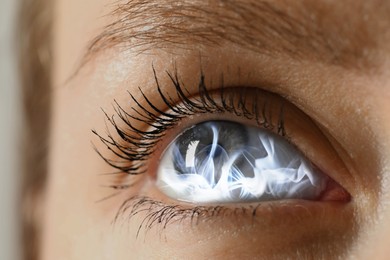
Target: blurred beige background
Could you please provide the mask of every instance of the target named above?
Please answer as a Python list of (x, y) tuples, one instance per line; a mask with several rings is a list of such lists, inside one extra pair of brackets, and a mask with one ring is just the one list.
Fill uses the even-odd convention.
[(20, 105), (18, 85), (17, 84), (15, 54), (13, 38), (15, 22), (15, 16), (18, 0), (0, 0), (0, 259), (5, 260), (19, 259), (20, 255), (20, 251), (18, 233), (18, 222), (19, 218), (18, 209), (18, 159), (17, 152), (20, 147), (17, 138), (20, 131), (21, 120), (19, 104)]

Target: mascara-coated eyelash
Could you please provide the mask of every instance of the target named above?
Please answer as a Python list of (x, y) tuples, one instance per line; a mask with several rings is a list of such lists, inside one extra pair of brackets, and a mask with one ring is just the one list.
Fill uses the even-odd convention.
[[(176, 101), (171, 95), (163, 92), (155, 71), (153, 68), (158, 97), (163, 101), (167, 109), (163, 111), (155, 105), (150, 98), (145, 95), (141, 88), (138, 88), (145, 102), (145, 106), (138, 101), (133, 94), (128, 92), (132, 102), (130, 106), (132, 111), (127, 111), (115, 100), (114, 109), (119, 120), (103, 111), (108, 121), (112, 125), (119, 140), (108, 130), (106, 138), (92, 130), (104, 144), (118, 159), (113, 160), (105, 156), (95, 148), (104, 161), (117, 170), (132, 175), (139, 175), (146, 171), (145, 163), (154, 152), (156, 146), (169, 129), (173, 128), (181, 119), (200, 114), (214, 114), (229, 113), (235, 116), (255, 121), (258, 126), (276, 132), (281, 135), (285, 136), (285, 131), (283, 115), (283, 103), (279, 102), (278, 112), (279, 116), (277, 123), (273, 123), (272, 116), (273, 112), (271, 108), (274, 104), (270, 100), (274, 99), (274, 95), (256, 88), (242, 88), (233, 90), (225, 88), (222, 83), (218, 90), (208, 91), (203, 73), (201, 73), (198, 85), (198, 96), (194, 98), (188, 98), (189, 92), (179, 79), (177, 71), (173, 74), (166, 72), (176, 93)], [(137, 127), (135, 122), (141, 122), (147, 129)]]

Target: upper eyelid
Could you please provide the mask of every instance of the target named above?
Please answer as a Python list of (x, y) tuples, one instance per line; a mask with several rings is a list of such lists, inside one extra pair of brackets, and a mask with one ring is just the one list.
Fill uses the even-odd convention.
[[(219, 93), (220, 103), (216, 102), (205, 85), (203, 72), (201, 72), (199, 80), (198, 99), (186, 96), (192, 94), (181, 84), (175, 69), (175, 74), (167, 73), (177, 93), (177, 100), (173, 100), (163, 89), (159, 82), (155, 72), (154, 73), (155, 81), (159, 95), (166, 107), (171, 111), (167, 112), (153, 104), (152, 100), (141, 91), (144, 102), (139, 101), (130, 92), (129, 94), (135, 105), (131, 107), (133, 114), (127, 112), (115, 101), (117, 107), (115, 109), (117, 115), (124, 125), (120, 126), (113, 115), (112, 118), (104, 111), (107, 120), (114, 127), (114, 136), (107, 128), (108, 132), (106, 138), (94, 131), (93, 132), (113, 154), (120, 158), (130, 160), (132, 165), (116, 162), (99, 154), (107, 163), (118, 170), (132, 174), (140, 174), (144, 172), (143, 167), (143, 162), (153, 153), (153, 149), (158, 142), (160, 138), (164, 136), (166, 130), (173, 127), (181, 118), (200, 113), (219, 113), (226, 111), (250, 119), (255, 119), (257, 123), (265, 128), (274, 127), (268, 120), (265, 111), (268, 102), (267, 97), (262, 95), (270, 95), (257, 88), (252, 88), (252, 103), (255, 105), (247, 109), (245, 100), (240, 99), (247, 94), (241, 90), (238, 99), (222, 85), (219, 89)], [(139, 121), (148, 127), (147, 131), (137, 127), (134, 121)], [(276, 126), (278, 131), (284, 132), (284, 125), (279, 121)], [(264, 107), (258, 108), (258, 96), (264, 99), (263, 102)], [(126, 131), (122, 126), (130, 128)], [(118, 134), (120, 139), (113, 137)]]
[[(157, 122), (155, 119), (162, 119), (160, 111), (170, 113), (170, 108), (179, 109), (183, 101), (179, 98), (170, 98), (165, 104), (155, 100), (156, 96), (156, 91), (148, 91), (145, 95), (146, 98), (151, 98), (150, 102), (156, 106), (157, 111), (152, 111), (153, 118), (147, 118), (149, 121), (145, 125), (145, 120), (141, 120), (137, 123), (131, 120), (130, 124), (141, 128), (126, 130), (127, 122), (117, 124), (112, 117), (106, 114), (106, 118), (114, 126), (114, 130), (111, 134), (109, 128), (105, 137), (94, 131), (94, 134), (98, 136), (105, 146), (114, 153), (110, 155), (99, 153), (102, 158), (111, 166), (116, 169), (121, 173), (140, 175), (148, 171), (148, 165), (157, 158), (158, 154), (155, 149), (161, 152), (161, 147), (167, 145), (167, 141), (171, 140), (172, 134), (178, 134), (177, 129), (173, 128), (183, 117), (188, 117), (189, 113), (179, 114), (173, 114), (178, 117), (169, 124), (165, 121), (163, 125), (152, 126)], [(264, 86), (265, 91), (260, 86), (256, 87), (244, 87), (243, 90), (259, 91), (259, 93), (266, 93), (283, 102), (267, 102), (273, 104), (278, 104), (279, 108), (272, 113), (274, 122), (273, 127), (277, 126), (278, 122), (274, 119), (279, 116), (282, 107), (286, 106), (287, 115), (289, 116), (288, 131), (286, 139), (300, 150), (310, 160), (318, 162), (318, 167), (329, 174), (331, 178), (345, 186), (351, 179), (339, 157), (334, 155), (334, 147), (327, 140), (323, 133), (306, 113), (295, 106), (293, 100), (286, 99), (277, 94), (273, 94), (268, 87)], [(197, 96), (194, 86), (200, 86), (192, 81), (194, 78), (190, 77), (185, 83), (191, 83), (187, 92), (186, 85), (179, 84), (188, 99), (196, 100)], [(217, 94), (219, 91), (234, 91), (234, 84), (227, 87), (214, 85), (206, 90)], [(155, 76), (155, 83), (159, 86), (162, 94), (169, 93), (169, 84), (174, 84), (166, 81), (158, 82), (157, 76)], [(137, 102), (150, 112), (150, 109), (142, 94), (134, 97)], [(314, 138), (323, 138), (321, 143), (313, 142)], [(119, 111), (122, 111), (122, 117), (125, 113), (125, 108), (118, 106)], [(201, 70), (200, 76), (196, 77), (199, 83), (202, 79), (203, 75)], [(323, 154), (318, 158), (317, 154), (320, 146)], [(165, 138), (165, 133), (169, 133), (170, 137)], [(309, 137), (301, 135), (302, 133), (309, 134)], [(209, 114), (210, 110), (204, 110), (204, 112)], [(131, 109), (135, 103), (127, 107)], [(149, 132), (153, 128), (158, 131)], [(242, 90), (237, 92), (242, 96)], [(187, 123), (181, 123), (182, 128)], [(178, 78), (178, 75), (169, 78)], [(190, 112), (184, 107), (185, 112)], [(174, 73), (179, 73), (176, 69)], [(231, 109), (230, 113), (235, 113)], [(247, 121), (241, 123), (251, 123)], [(268, 127), (263, 124), (266, 129)], [(262, 105), (259, 105), (256, 110)], [(151, 86), (144, 86), (148, 88)], [(345, 188), (351, 187), (350, 185)]]

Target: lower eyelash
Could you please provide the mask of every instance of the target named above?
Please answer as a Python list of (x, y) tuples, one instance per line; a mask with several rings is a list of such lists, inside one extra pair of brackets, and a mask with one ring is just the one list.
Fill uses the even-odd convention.
[(213, 220), (216, 217), (238, 217), (247, 216), (253, 219), (256, 217), (256, 213), (261, 204), (253, 206), (230, 208), (222, 206), (204, 206), (186, 207), (179, 205), (168, 205), (160, 201), (155, 200), (151, 198), (142, 196), (134, 196), (134, 197), (127, 199), (121, 206), (113, 222), (114, 225), (122, 219), (128, 221), (139, 214), (144, 215), (140, 225), (139, 226), (136, 233), (136, 238), (138, 238), (142, 229), (145, 229), (145, 234), (154, 227), (159, 227), (163, 230), (170, 224), (181, 222), (188, 220), (190, 221), (190, 226), (196, 225), (201, 221)]
[[(131, 100), (135, 103), (131, 107), (132, 113), (127, 112), (115, 101), (114, 109), (120, 121), (124, 124), (126, 128), (120, 127), (116, 120), (114, 115), (110, 117), (103, 109), (103, 112), (107, 120), (113, 127), (118, 138), (114, 137), (107, 128), (106, 138), (93, 130), (92, 131), (101, 141), (112, 154), (119, 159), (113, 160), (108, 158), (95, 148), (96, 151), (105, 162), (122, 173), (126, 173), (130, 175), (139, 175), (146, 171), (144, 163), (154, 151), (155, 146), (165, 134), (167, 130), (173, 128), (182, 118), (198, 114), (230, 112), (238, 117), (243, 117), (251, 120), (255, 119), (258, 125), (266, 129), (274, 130), (274, 128), (268, 108), (271, 105), (266, 93), (256, 88), (252, 89), (254, 94), (248, 95), (245, 92), (246, 88), (240, 89), (240, 91), (227, 91), (222, 84), (217, 95), (210, 95), (205, 83), (205, 78), (202, 72), (199, 81), (199, 94), (198, 98), (191, 99), (187, 97), (188, 91), (180, 82), (177, 71), (173, 75), (167, 72), (170, 79), (176, 91), (180, 105), (176, 105), (171, 96), (163, 93), (154, 68), (153, 69), (158, 95), (171, 112), (165, 112), (153, 105), (153, 102), (139, 89), (148, 107), (143, 106), (131, 93), (129, 93)], [(283, 115), (283, 104), (281, 104), (280, 116), (276, 128), (277, 133), (283, 136), (285, 135)], [(145, 125), (149, 126), (149, 130), (143, 130), (134, 126), (134, 121), (142, 122)], [(248, 103), (252, 103), (249, 107)]]

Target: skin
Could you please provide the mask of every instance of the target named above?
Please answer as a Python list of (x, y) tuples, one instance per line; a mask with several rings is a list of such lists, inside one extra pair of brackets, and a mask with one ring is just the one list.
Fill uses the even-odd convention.
[[(87, 62), (77, 71), (78, 65), (91, 41), (115, 18), (106, 14), (112, 12), (113, 4), (107, 0), (57, 0), (55, 9), (54, 50), (53, 114), (49, 163), (49, 178), (44, 197), (44, 214), (41, 259), (220, 259), (255, 258), (266, 259), (296, 257), (303, 259), (337, 258), (384, 259), (390, 252), (386, 242), (390, 237), (390, 212), (386, 203), (389, 198), (388, 180), (390, 173), (390, 74), (388, 39), (386, 12), (377, 11), (388, 8), (388, 3), (373, 2), (365, 6), (364, 12), (376, 23), (367, 22), (369, 35), (357, 50), (368, 50), (368, 54), (355, 59), (341, 58), (344, 62), (332, 62), (322, 56), (310, 55), (300, 58), (277, 51), (265, 53), (245, 48), (241, 44), (221, 40), (217, 46), (190, 41), (188, 48), (175, 48), (167, 44), (164, 49), (159, 45), (149, 46), (147, 52), (130, 51), (124, 52), (113, 46), (88, 56)], [(224, 75), (224, 85), (239, 87), (247, 86), (259, 88), (282, 96), (312, 119), (322, 134), (311, 134), (313, 125), (292, 123), (289, 131), (295, 144), (316, 164), (351, 194), (351, 202), (305, 202), (301, 201), (266, 203), (254, 220), (246, 215), (202, 218), (196, 226), (186, 220), (182, 223), (176, 222), (163, 229), (157, 225), (136, 237), (136, 231), (145, 216), (141, 214), (128, 220), (121, 218), (116, 224), (112, 223), (123, 201), (134, 195), (144, 195), (171, 205), (192, 206), (164, 197), (147, 177), (138, 177), (139, 184), (103, 201), (117, 191), (103, 186), (131, 181), (127, 175), (100, 175), (114, 170), (92, 149), (91, 141), (99, 151), (106, 152), (106, 148), (90, 130), (95, 129), (104, 135), (106, 127), (102, 107), (110, 115), (114, 114), (112, 107), (114, 99), (130, 111), (128, 91), (141, 101), (140, 86), (153, 103), (162, 106), (162, 102), (156, 95), (152, 64), (163, 87), (169, 90), (169, 79), (164, 71), (176, 69), (191, 94), (196, 95), (201, 67), (212, 88), (218, 88), (220, 75)], [(321, 9), (322, 1), (317, 1), (307, 7), (328, 23), (344, 21), (352, 27), (351, 31), (359, 31), (363, 17), (343, 14), (350, 7), (331, 1), (325, 5), (328, 9)], [(158, 166), (158, 159), (169, 140), (183, 129), (179, 127), (170, 132), (147, 162), (150, 166), (146, 176), (153, 176)], [(301, 7), (297, 4), (277, 2), (277, 6), (294, 14)], [(205, 115), (200, 121), (215, 118)], [(228, 208), (242, 207), (235, 203)], [(191, 126), (191, 120), (182, 122)], [(211, 11), (215, 7), (210, 0)], [(252, 1), (241, 1), (249, 5)]]

